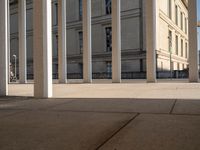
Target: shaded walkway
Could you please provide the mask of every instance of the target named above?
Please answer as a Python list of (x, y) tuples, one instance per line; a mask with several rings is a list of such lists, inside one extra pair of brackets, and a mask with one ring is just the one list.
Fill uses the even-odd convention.
[(200, 100), (152, 99), (110, 99), (106, 98), (92, 99), (87, 98), (83, 99), (34, 99), (26, 97), (0, 97), (0, 150), (7, 150), (13, 149), (18, 150), (54, 150), (56, 149), (63, 150), (67, 149), (72, 150), (94, 150), (98, 149), (105, 150), (162, 150), (194, 150), (199, 149), (200, 145), (199, 141), (200, 137)]

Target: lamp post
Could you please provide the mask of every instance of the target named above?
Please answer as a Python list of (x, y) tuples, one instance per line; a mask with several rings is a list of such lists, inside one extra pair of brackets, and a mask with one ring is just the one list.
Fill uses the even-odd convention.
[(15, 66), (14, 71), (15, 69), (15, 78), (17, 78), (17, 73), (16, 75), (17, 69), (16, 67), (17, 63), (17, 56), (15, 55), (13, 55), (15, 65), (13, 66)]

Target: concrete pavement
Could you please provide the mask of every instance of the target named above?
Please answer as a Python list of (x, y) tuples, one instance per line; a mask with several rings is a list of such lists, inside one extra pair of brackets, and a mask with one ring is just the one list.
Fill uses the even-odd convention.
[[(157, 99), (166, 99), (164, 98), (171, 99), (200, 99), (200, 83), (188, 83), (188, 80), (160, 80), (156, 83), (146, 83), (146, 80), (122, 80), (122, 83), (118, 84), (113, 84), (111, 80), (93, 80), (93, 84), (83, 84), (81, 80), (68, 80), (68, 84), (57, 84), (57, 81), (54, 81), (53, 90), (53, 97), (56, 98), (139, 98), (150, 99), (148, 98)], [(33, 86), (32, 82), (29, 84), (9, 84), (9, 96), (33, 96)]]
[(74, 99), (70, 98), (56, 99), (36, 99), (29, 97), (0, 97), (0, 149), (3, 150), (98, 150), (159, 150), (196, 150), (200, 148), (200, 100), (162, 99), (117, 98), (84, 98)]

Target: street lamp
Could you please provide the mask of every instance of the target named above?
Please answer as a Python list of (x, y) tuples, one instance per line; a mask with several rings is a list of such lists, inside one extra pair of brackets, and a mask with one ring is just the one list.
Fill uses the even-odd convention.
[(14, 71), (15, 69), (15, 78), (17, 78), (17, 66), (16, 68), (17, 62), (17, 56), (15, 55), (13, 55), (15, 65), (13, 66), (15, 66)]

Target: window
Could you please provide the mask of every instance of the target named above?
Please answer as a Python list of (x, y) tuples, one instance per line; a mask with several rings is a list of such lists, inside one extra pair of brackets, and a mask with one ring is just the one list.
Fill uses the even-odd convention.
[(182, 70), (184, 70), (184, 64), (182, 64)]
[(176, 4), (175, 9), (175, 20), (177, 26), (178, 24), (178, 6)]
[(82, 12), (83, 14), (82, 5), (82, 0), (79, 0), (79, 20), (82, 20)]
[(112, 10), (111, 4), (111, 0), (105, 0), (106, 14), (111, 14)]
[(168, 40), (169, 52), (171, 52), (172, 44), (172, 31), (170, 29), (168, 35), (169, 33), (168, 38)]
[(140, 59), (140, 72), (143, 72), (143, 67), (144, 63), (143, 65), (143, 59)]
[(83, 52), (83, 32), (81, 30), (79, 33), (78, 31), (79, 37), (79, 48), (81, 55)]
[(112, 50), (112, 28), (111, 27), (107, 27), (105, 28), (106, 32), (106, 52), (111, 52)]
[(180, 16), (181, 29), (183, 30), (183, 13), (181, 11)]
[(177, 70), (180, 70), (180, 66), (178, 62), (177, 65)]
[(187, 18), (185, 18), (185, 32), (187, 35), (187, 30), (188, 26), (187, 28), (188, 25)]
[(58, 25), (58, 3), (55, 3), (55, 22), (56, 20), (55, 25)]
[(172, 18), (172, 14), (171, 5), (171, 0), (168, 0), (168, 13), (170, 20)]
[(163, 71), (163, 62), (161, 62), (161, 66), (160, 70)]
[(183, 40), (181, 38), (181, 55), (183, 58)]
[(188, 58), (188, 45), (186, 41), (185, 46), (185, 50), (186, 58)]
[(176, 34), (176, 55), (178, 55), (178, 51), (179, 47), (178, 42), (178, 36)]
[(112, 76), (112, 63), (113, 62), (110, 61), (106, 62), (106, 66), (107, 74), (107, 78), (109, 78), (109, 80)]

